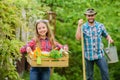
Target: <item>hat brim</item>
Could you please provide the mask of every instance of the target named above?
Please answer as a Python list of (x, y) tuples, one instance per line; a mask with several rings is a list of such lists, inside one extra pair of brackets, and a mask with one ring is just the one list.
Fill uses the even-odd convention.
[(84, 13), (84, 15), (96, 15), (98, 13), (96, 12), (92, 13)]

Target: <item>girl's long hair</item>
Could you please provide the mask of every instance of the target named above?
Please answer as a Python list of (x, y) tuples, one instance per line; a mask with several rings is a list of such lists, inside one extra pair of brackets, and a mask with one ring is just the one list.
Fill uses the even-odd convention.
[(46, 35), (50, 41), (50, 42), (52, 46), (52, 50), (55, 46), (55, 40), (52, 32), (50, 28), (48, 20), (37, 20), (35, 24), (35, 34), (36, 32), (35, 38), (34, 38), (36, 42), (36, 46), (39, 47), (41, 47), (40, 42), (40, 36), (38, 32), (37, 27), (39, 23), (44, 23), (46, 26), (48, 30), (46, 34)]

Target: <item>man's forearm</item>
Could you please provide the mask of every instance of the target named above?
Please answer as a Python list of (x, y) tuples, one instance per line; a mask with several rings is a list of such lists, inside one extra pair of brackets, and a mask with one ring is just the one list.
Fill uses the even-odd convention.
[(77, 28), (76, 35), (76, 39), (79, 40), (81, 39), (81, 27), (79, 25)]
[(75, 35), (77, 40), (80, 40), (81, 38), (81, 27), (83, 23), (83, 19), (80, 19), (78, 22), (78, 27), (77, 28), (76, 35)]

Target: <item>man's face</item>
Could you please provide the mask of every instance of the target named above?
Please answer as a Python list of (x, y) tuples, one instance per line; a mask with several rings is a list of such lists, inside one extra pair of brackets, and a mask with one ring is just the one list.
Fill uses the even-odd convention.
[(89, 23), (93, 23), (94, 21), (95, 15), (86, 15), (86, 17)]

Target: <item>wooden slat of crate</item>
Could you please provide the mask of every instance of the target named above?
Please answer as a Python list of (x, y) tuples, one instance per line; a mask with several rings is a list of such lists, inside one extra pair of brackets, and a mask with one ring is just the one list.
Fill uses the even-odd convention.
[(68, 56), (57, 59), (49, 58), (42, 58), (41, 63), (42, 64), (37, 64), (35, 59), (33, 59), (28, 56), (27, 55), (27, 60), (29, 64), (33, 67), (68, 67), (69, 63), (69, 57)]

